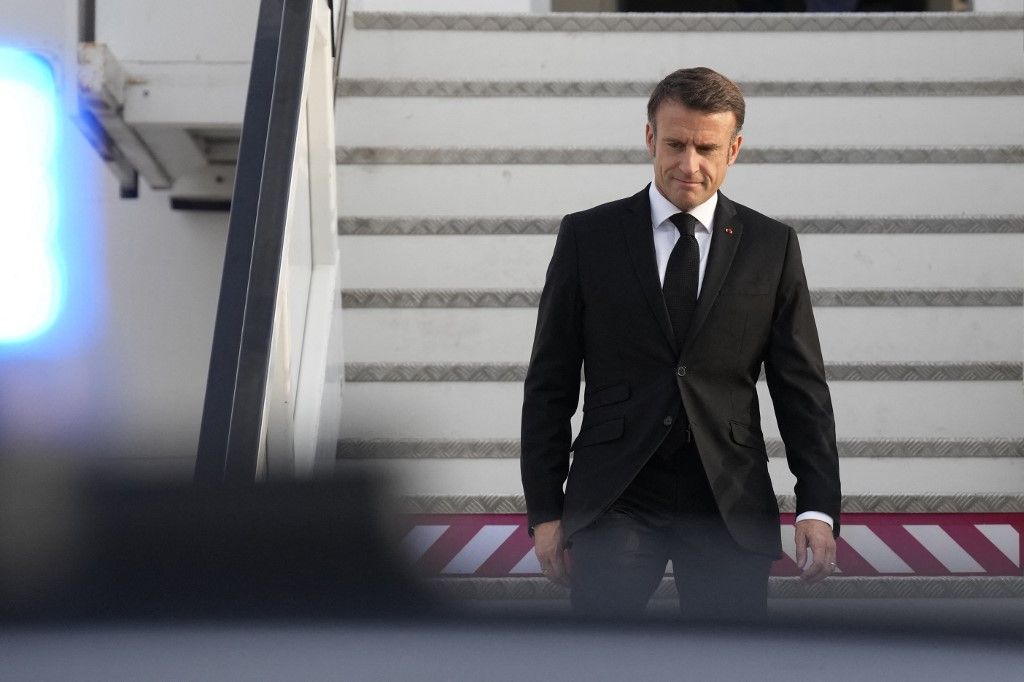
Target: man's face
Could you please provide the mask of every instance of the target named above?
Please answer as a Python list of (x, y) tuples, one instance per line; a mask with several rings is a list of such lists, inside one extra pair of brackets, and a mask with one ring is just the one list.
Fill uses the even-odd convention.
[(734, 135), (736, 124), (735, 115), (731, 112), (705, 113), (676, 102), (666, 101), (659, 106), (655, 113), (656, 132), (648, 122), (646, 129), (646, 144), (653, 161), (655, 184), (663, 195), (682, 211), (688, 211), (710, 198), (719, 188), (725, 179), (727, 168), (735, 162), (742, 142), (742, 136)]

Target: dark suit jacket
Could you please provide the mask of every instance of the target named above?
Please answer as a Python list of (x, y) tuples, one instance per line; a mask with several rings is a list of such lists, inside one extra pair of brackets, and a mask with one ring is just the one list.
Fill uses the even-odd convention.
[[(657, 269), (647, 188), (632, 197), (566, 216), (561, 224), (540, 301), (534, 345), (526, 379), (522, 423), (521, 471), (530, 525), (561, 518), (566, 540), (606, 510), (620, 495), (664, 439), (683, 406), (722, 517), (736, 541), (750, 551), (781, 557), (779, 512), (768, 471), (756, 386), (763, 365), (791, 471), (796, 475), (797, 513), (812, 510), (830, 514), (839, 533), (840, 489), (833, 411), (795, 230), (719, 195), (709, 256), (694, 318), (682, 348), (676, 348)], [(572, 445), (570, 420), (578, 405), (581, 365), (585, 367), (586, 384), (582, 430)]]

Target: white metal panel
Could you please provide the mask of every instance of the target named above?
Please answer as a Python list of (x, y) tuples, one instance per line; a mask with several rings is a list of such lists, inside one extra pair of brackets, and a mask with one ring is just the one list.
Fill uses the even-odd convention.
[[(1024, 438), (1024, 397), (1017, 382), (830, 382), (839, 438)], [(345, 386), (342, 438), (519, 439), (523, 392), (522, 383), (412, 383), (350, 383)], [(779, 436), (766, 385), (758, 385), (764, 434), (768, 439)], [(573, 419), (574, 428), (579, 428), (580, 414)]]
[[(879, 495), (976, 494), (1019, 494), (1024, 477), (1024, 461), (1006, 458), (992, 459), (915, 458), (906, 460), (842, 459), (840, 465), (844, 495), (874, 494)], [(519, 459), (514, 458), (471, 460), (383, 460), (376, 462), (340, 461), (341, 468), (385, 472), (393, 482), (396, 493), (416, 495), (522, 495)], [(782, 495), (792, 495), (795, 479), (782, 460), (773, 460), (768, 464), (775, 492)], [(971, 570), (946, 551), (951, 557), (950, 570)], [(946, 545), (937, 537), (932, 545), (937, 556)]]
[[(1024, 165), (973, 164), (890, 165), (828, 164), (738, 165), (731, 168), (722, 189), (727, 195), (768, 215), (825, 215), (836, 216), (935, 215), (992, 216), (1024, 214)], [(561, 215), (636, 193), (652, 179), (652, 168), (646, 165), (568, 166), (557, 165), (357, 166), (338, 166), (339, 210), (346, 216)]]
[(124, 89), (124, 108), (122, 115), (129, 124), (168, 126), (182, 128), (219, 128), (236, 131), (240, 130), (245, 106), (250, 65), (248, 57), (244, 62), (235, 63), (185, 62), (150, 62), (122, 61), (122, 66), (131, 76)]
[[(825, 359), (832, 362), (904, 362), (1011, 361), (1021, 359), (1020, 339), (1024, 331), (1024, 313), (1018, 308), (821, 308), (814, 311)], [(430, 363), (457, 362), (527, 362), (530, 356), (537, 314), (534, 308), (509, 309), (350, 309), (334, 313), (346, 319), (346, 360), (352, 362), (407, 362)]]
[(346, 35), (342, 58), (347, 77), (411, 79), (548, 80), (656, 80), (684, 65), (705, 65), (738, 80), (876, 80), (881, 73), (891, 80), (935, 79), (936, 73), (949, 80), (1019, 78), (1024, 75), (1024, 63), (1020, 59), (1020, 37), (1018, 31), (966, 31), (792, 32), (710, 32), (604, 33), (352, 30)]
[[(1004, 235), (830, 235), (810, 234), (799, 237), (805, 271), (811, 288), (1020, 288), (1024, 282), (1024, 234)], [(342, 286), (347, 289), (376, 288), (541, 289), (556, 237), (549, 235), (528, 235), (471, 236), (445, 235), (441, 236), (355, 236), (342, 238)]]
[[(548, 98), (495, 98), (343, 97), (338, 99), (337, 140), (342, 146), (429, 147), (643, 147), (647, 98), (592, 97)], [(912, 146), (1003, 145), (1024, 143), (1024, 97), (748, 97), (743, 134), (747, 145), (807, 147), (826, 146)]]
[(234, 61), (247, 63), (251, 60), (260, 0), (236, 0), (213, 2), (209, 0), (176, 0), (172, 2), (157, 0), (96, 0), (96, 42), (107, 43), (120, 59), (146, 61), (172, 61), (189, 62)]

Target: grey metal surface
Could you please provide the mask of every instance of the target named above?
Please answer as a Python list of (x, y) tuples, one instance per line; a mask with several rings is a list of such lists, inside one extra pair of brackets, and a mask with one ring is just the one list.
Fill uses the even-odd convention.
[[(845, 495), (842, 501), (842, 511), (850, 513), (858, 512), (909, 513), (1024, 512), (1024, 495), (968, 494), (944, 495)], [(400, 501), (404, 511), (411, 513), (443, 514), (448, 513), (502, 513), (525, 514), (526, 510), (523, 495), (440, 495), (436, 496), (403, 496)], [(776, 495), (781, 512), (794, 512), (796, 499), (791, 495)]]
[[(488, 618), (496, 602), (462, 602), (469, 614), (475, 604), (483, 618), (449, 612), (406, 620), (295, 618), (262, 622), (220, 621), (91, 624), (58, 623), (0, 631), (0, 677), (12, 680), (110, 680), (277, 679), (369, 681), (537, 680), (546, 679), (616, 682), (677, 677), (690, 680), (753, 680), (775, 682), (896, 680), (905, 681), (973, 680), (984, 681), (1018, 680), (1023, 663), (1020, 610), (995, 600), (943, 602), (940, 609), (923, 600), (907, 605), (914, 609), (884, 623), (877, 623), (877, 605), (868, 612), (857, 602), (773, 601), (789, 614), (782, 623), (770, 622), (763, 627), (672, 623), (663, 621), (572, 624), (557, 615), (520, 610), (514, 619)], [(562, 607), (550, 599), (539, 606)], [(851, 611), (863, 614), (851, 624)]]
[[(826, 365), (826, 377), (832, 381), (1020, 381), (1024, 376), (1021, 363), (965, 362), (961, 363), (831, 363)], [(345, 378), (347, 382), (522, 382), (526, 376), (526, 365), (517, 363), (346, 363)]]
[(575, 32), (780, 32), (803, 31), (822, 32), (843, 31), (1012, 31), (1024, 28), (1024, 16), (1017, 14), (980, 14), (965, 12), (942, 13), (800, 14), (717, 14), (569, 13), (535, 14), (470, 14), (354, 12), (354, 27), (363, 30), (416, 30)]
[[(561, 165), (650, 164), (650, 158), (644, 148), (404, 148), (392, 147), (337, 147), (336, 162), (343, 165), (382, 165), (387, 164), (420, 165), (502, 165), (508, 164)], [(821, 148), (745, 147), (737, 162), (744, 164), (1008, 164), (1024, 162), (1024, 146), (964, 146), (960, 147), (924, 147), (884, 148), (843, 147)]]
[[(356, 460), (406, 459), (507, 459), (518, 458), (520, 454), (520, 442), (514, 439), (494, 440), (375, 440), (341, 439), (337, 446), (337, 458)], [(1004, 458), (1024, 457), (1024, 439), (936, 439), (911, 439), (907, 440), (841, 440), (837, 443), (841, 458)], [(772, 438), (766, 442), (769, 458), (784, 458), (785, 450), (781, 440)]]
[[(1017, 216), (1003, 216), (976, 218), (954, 216), (938, 217), (813, 217), (779, 217), (780, 221), (789, 225), (801, 234), (1024, 234), (1024, 218)], [(344, 217), (338, 220), (339, 235), (354, 236), (443, 235), (535, 235), (556, 234), (560, 223), (560, 217), (481, 217), (423, 218), (397, 216), (393, 217)]]
[[(1024, 289), (930, 289), (912, 290), (890, 289), (824, 289), (811, 291), (813, 305), (822, 307), (860, 306), (867, 307), (1015, 307), (1024, 305)], [(539, 304), (540, 290), (420, 289), (347, 289), (342, 292), (342, 308), (534, 308)]]
[[(928, 577), (906, 576), (902, 577), (833, 577), (812, 585), (802, 583), (798, 578), (784, 577), (769, 577), (769, 598), (801, 599), (814, 598), (887, 598), (891, 599), (918, 598), (1024, 598), (1024, 577)], [(430, 581), (442, 593), (457, 600), (559, 600), (568, 598), (568, 590), (540, 577), (483, 578), (462, 577), (458, 578), (435, 578)], [(664, 578), (655, 593), (654, 599), (676, 599), (676, 590), (672, 578)]]
[[(338, 82), (338, 95), (344, 97), (629, 97), (647, 98), (655, 85), (655, 81), (514, 81), (343, 79)], [(989, 81), (751, 81), (737, 83), (746, 97), (898, 96), (903, 97), (938, 96), (1024, 96), (1024, 80), (993, 80)]]

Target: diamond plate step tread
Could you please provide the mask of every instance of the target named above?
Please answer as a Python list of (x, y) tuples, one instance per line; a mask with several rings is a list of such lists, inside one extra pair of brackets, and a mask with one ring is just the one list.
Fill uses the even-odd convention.
[[(410, 148), (387, 147), (337, 147), (336, 163), (343, 165), (504, 165), (512, 164), (554, 165), (650, 165), (647, 149), (639, 148)], [(1024, 162), (1024, 146), (964, 146), (960, 147), (939, 147), (873, 148), (851, 147), (817, 148), (745, 147), (736, 162), (743, 164), (1014, 164)]]
[(361, 30), (462, 31), (601, 32), (776, 32), (929, 31), (1014, 31), (1024, 29), (1024, 15), (1013, 13), (984, 13), (962, 12), (818, 14), (810, 13), (731, 14), (721, 13), (580, 13), (512, 14), (400, 13), (367, 12), (353, 12), (353, 26)]
[[(1016, 307), (1024, 305), (1024, 290), (1018, 289), (819, 289), (811, 291), (812, 304), (816, 306), (919, 307)], [(342, 308), (536, 308), (540, 298), (540, 290), (482, 289), (346, 289), (342, 291)]]
[[(963, 494), (959, 495), (845, 495), (842, 501), (842, 511), (852, 513), (996, 513), (1024, 511), (1024, 495)], [(399, 499), (399, 504), (405, 513), (426, 514), (526, 514), (525, 500), (522, 495), (439, 495), (435, 496), (407, 496)], [(781, 512), (795, 512), (795, 495), (776, 495)]]
[[(801, 599), (806, 598), (1024, 598), (1024, 577), (930, 577), (908, 576), (904, 577), (832, 577), (820, 583), (808, 585), (793, 577), (769, 577), (769, 598)], [(431, 578), (429, 583), (450, 598), (462, 600), (551, 600), (568, 598), (568, 590), (540, 577), (490, 578), (465, 577)], [(664, 578), (654, 595), (654, 599), (676, 599), (676, 591), (672, 578)]]
[[(966, 363), (832, 363), (825, 365), (826, 378), (831, 381), (1019, 381), (1024, 378), (1024, 370), (1021, 363), (1004, 363), (992, 362)], [(520, 382), (525, 380), (527, 365), (518, 363), (443, 363), (431, 364), (409, 363), (345, 363), (345, 378), (346, 382)]]
[[(984, 218), (942, 217), (858, 217), (838, 218), (830, 216), (782, 217), (777, 219), (804, 234), (1024, 234), (1024, 216), (996, 216)], [(462, 235), (555, 235), (561, 222), (559, 217), (478, 217), (466, 216), (453, 218), (382, 217), (343, 217), (338, 220), (338, 235), (351, 236)]]
[[(648, 97), (657, 82), (603, 81), (557, 81), (399, 80), (343, 78), (337, 84), (339, 97), (429, 97), (440, 98), (463, 97)], [(750, 81), (737, 83), (746, 97), (856, 97), (860, 96), (925, 97), (1024, 96), (1024, 80), (992, 80), (988, 81)]]
[[(336, 455), (338, 459), (355, 460), (427, 459), (517, 459), (520, 455), (520, 442), (515, 440), (371, 440), (343, 439), (337, 443)], [(914, 439), (910, 440), (839, 440), (838, 445), (840, 458), (955, 458), (1003, 458), (1024, 457), (1024, 439)], [(780, 439), (771, 439), (766, 442), (768, 455), (772, 458), (785, 458), (785, 447)]]

